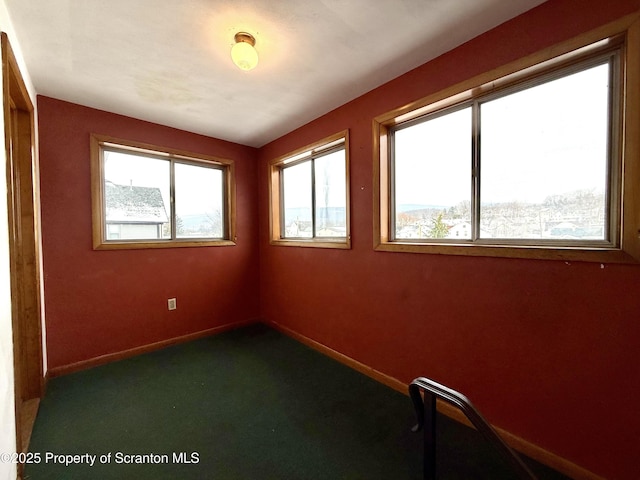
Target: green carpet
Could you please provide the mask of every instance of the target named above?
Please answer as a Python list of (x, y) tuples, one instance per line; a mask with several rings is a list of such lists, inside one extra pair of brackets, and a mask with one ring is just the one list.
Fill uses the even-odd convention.
[[(30, 450), (41, 462), (25, 465), (25, 479), (219, 479), (315, 479), (422, 479), (422, 436), (409, 431), (415, 420), (410, 399), (263, 325), (255, 325), (50, 380), (31, 438)], [(475, 431), (439, 415), (438, 420), (438, 476), (444, 479), (511, 479), (507, 466), (487, 447)], [(527, 459), (539, 478), (558, 479), (566, 477)]]

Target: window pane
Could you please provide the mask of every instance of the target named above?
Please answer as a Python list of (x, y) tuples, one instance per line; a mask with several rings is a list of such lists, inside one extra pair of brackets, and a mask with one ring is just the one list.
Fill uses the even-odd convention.
[(311, 160), (291, 167), (284, 168), (282, 172), (283, 178), (283, 198), (285, 228), (284, 237), (301, 237), (310, 238), (313, 236), (312, 217), (311, 166)]
[(345, 151), (341, 150), (315, 159), (315, 183), (316, 205), (316, 237), (346, 237), (346, 183), (345, 160)]
[(439, 116), (421, 123), (396, 131), (394, 143), (395, 153), (395, 235), (397, 239), (415, 239), (438, 238), (471, 239), (471, 167), (472, 125), (471, 108), (469, 107), (445, 115)]
[(104, 180), (105, 232), (107, 240), (146, 240), (166, 238), (170, 237), (169, 201), (170, 169), (169, 161), (105, 150), (104, 155)]
[(197, 166), (188, 164), (175, 163), (175, 198), (176, 220), (176, 238), (223, 238), (224, 234), (223, 203), (223, 173), (221, 169)]
[(606, 202), (609, 93), (609, 65), (605, 64), (481, 104), (481, 220), (480, 237), (485, 238), (528, 239), (560, 239), (564, 241), (607, 240), (607, 207)]

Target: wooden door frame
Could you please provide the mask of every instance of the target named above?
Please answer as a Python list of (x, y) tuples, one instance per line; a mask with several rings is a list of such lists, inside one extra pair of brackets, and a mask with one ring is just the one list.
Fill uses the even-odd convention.
[(22, 411), (23, 402), (41, 397), (44, 388), (42, 334), (40, 261), (38, 207), (38, 198), (36, 185), (34, 108), (6, 34), (2, 32), (0, 36), (2, 53), (3, 105), (6, 157), (11, 293), (11, 306), (13, 337), (16, 425), (16, 452), (26, 449)]

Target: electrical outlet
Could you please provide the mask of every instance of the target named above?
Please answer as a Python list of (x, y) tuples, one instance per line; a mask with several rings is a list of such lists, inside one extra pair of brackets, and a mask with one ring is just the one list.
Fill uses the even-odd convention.
[(176, 310), (177, 306), (176, 302), (176, 298), (169, 298), (167, 302), (168, 304), (168, 310)]

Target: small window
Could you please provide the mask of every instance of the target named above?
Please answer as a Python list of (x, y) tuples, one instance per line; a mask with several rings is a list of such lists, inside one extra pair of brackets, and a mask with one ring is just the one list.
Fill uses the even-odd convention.
[[(624, 36), (616, 36), (531, 66), (524, 65), (513, 73), (476, 84), (472, 80), (461, 85), (459, 92), (448, 96), (435, 95), (413, 110), (400, 109), (380, 117), (373, 123), (379, 140), (376, 162), (378, 224), (375, 241), (377, 250), (454, 254), (617, 261), (628, 259), (623, 250), (623, 185), (632, 185), (633, 180), (624, 177), (625, 77)], [(626, 222), (629, 238), (633, 224)]]
[(346, 131), (274, 160), (270, 163), (271, 183), (271, 240), (273, 244), (333, 248), (350, 248), (349, 217), (348, 159), (348, 140)]
[(96, 135), (92, 135), (92, 189), (94, 249), (123, 248), (147, 248), (216, 245), (233, 245), (233, 165), (232, 161), (150, 146)]

